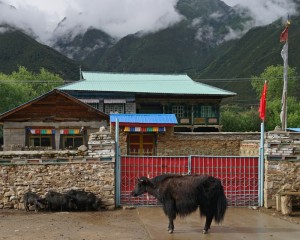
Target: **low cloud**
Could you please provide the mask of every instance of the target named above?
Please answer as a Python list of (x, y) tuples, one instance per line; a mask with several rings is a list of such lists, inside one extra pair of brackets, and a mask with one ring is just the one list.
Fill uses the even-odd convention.
[[(154, 32), (165, 28), (178, 22), (183, 18), (175, 9), (178, 0), (50, 0), (0, 0), (0, 24), (7, 24), (16, 26), (23, 29), (37, 38), (41, 42), (48, 44), (50, 39), (54, 38), (58, 34), (72, 33), (74, 35), (85, 32), (90, 27), (101, 30), (116, 38), (120, 38), (129, 34)], [(284, 17), (295, 13), (295, 5), (292, 0), (226, 0), (222, 0), (227, 4), (232, 6), (236, 5), (247, 8), (251, 10), (251, 14), (255, 20), (254, 26), (269, 24), (280, 17)], [(206, 37), (210, 37), (214, 29), (204, 29)], [(230, 32), (227, 39), (240, 35)], [(219, 13), (215, 13), (212, 17), (216, 19), (220, 17)], [(67, 19), (58, 27), (58, 25), (65, 17)], [(2, 32), (6, 29), (2, 27), (0, 31)]]
[(251, 15), (254, 20), (254, 25), (257, 26), (267, 25), (280, 18), (286, 18), (290, 15), (297, 14), (296, 10), (296, 6), (294, 0), (247, 0), (249, 1), (243, 0), (222, 0), (226, 3), (231, 6), (246, 8), (249, 10)]
[[(138, 32), (154, 32), (167, 27), (181, 20), (182, 16), (174, 9), (178, 0), (87, 0), (53, 0), (49, 1), (27, 0), (2, 0), (5, 8), (0, 7), (0, 22), (7, 22), (26, 29), (31, 29), (39, 37), (42, 42), (46, 42), (53, 37), (54, 28), (56, 30), (55, 34), (64, 33), (72, 30), (74, 35), (91, 27), (102, 30), (115, 38), (120, 38), (124, 36)], [(66, 19), (58, 29), (57, 24), (65, 17)], [(14, 5), (17, 9), (9, 9), (8, 4)], [(55, 8), (56, 3), (59, 9), (56, 13)]]

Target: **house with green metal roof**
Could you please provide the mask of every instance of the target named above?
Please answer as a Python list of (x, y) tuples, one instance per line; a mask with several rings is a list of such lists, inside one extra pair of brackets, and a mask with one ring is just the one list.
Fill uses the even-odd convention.
[(114, 73), (94, 72), (82, 71), (82, 79), (76, 82), (60, 87), (60, 90), (64, 91), (86, 103), (91, 105), (107, 114), (175, 114), (177, 118), (178, 124), (174, 127), (175, 131), (218, 131), (220, 127), (219, 123), (220, 117), (220, 106), (222, 99), (235, 96), (235, 93), (194, 81), (187, 74), (163, 74), (123, 73)]

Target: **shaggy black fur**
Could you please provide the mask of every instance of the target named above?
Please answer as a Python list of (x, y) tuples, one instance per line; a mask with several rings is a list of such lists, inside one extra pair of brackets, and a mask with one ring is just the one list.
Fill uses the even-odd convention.
[(206, 216), (206, 220), (203, 233), (207, 233), (213, 219), (214, 219), (216, 223), (220, 223), (223, 219), (227, 208), (227, 202), (223, 187), (220, 180), (211, 176), (200, 175), (186, 176), (171, 174), (165, 174), (149, 179), (146, 177), (139, 178), (134, 190), (132, 192), (132, 196), (138, 196), (146, 192), (158, 199), (162, 204), (164, 212), (169, 217), (169, 223), (168, 230), (171, 234), (174, 230), (174, 224), (173, 222), (177, 215), (184, 217), (195, 211), (196, 211), (199, 206), (200, 212), (200, 216)]

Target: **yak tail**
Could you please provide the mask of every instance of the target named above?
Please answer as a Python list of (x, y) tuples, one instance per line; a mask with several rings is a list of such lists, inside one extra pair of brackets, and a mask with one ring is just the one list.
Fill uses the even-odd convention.
[(222, 187), (221, 182), (219, 182), (220, 184), (218, 188), (220, 188), (219, 189), (216, 196), (217, 199), (216, 203), (217, 205), (215, 211), (214, 218), (216, 222), (217, 223), (221, 223), (224, 218), (227, 207), (227, 200), (224, 192), (223, 185)]

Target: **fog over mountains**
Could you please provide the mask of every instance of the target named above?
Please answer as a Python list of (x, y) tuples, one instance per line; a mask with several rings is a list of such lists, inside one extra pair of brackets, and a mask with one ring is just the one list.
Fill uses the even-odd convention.
[[(124, 0), (91, 0), (87, 1), (83, 0), (53, 0), (49, 1), (33, 0), (1, 0), (0, 15), (0, 22), (19, 27), (36, 38), (39, 42), (50, 45), (55, 41), (56, 37), (60, 37), (67, 32), (74, 37), (80, 34), (84, 34), (89, 28), (97, 29), (102, 31), (114, 38), (119, 39), (129, 34), (134, 34), (138, 32), (151, 33), (167, 28), (181, 21), (185, 16), (178, 12), (177, 6), (180, 2), (192, 5), (206, 5), (207, 1), (199, 0)], [(245, 31), (254, 26), (259, 26), (266, 25), (276, 20), (281, 17), (286, 17), (295, 13), (295, 1), (291, 0), (253, 0), (249, 1), (241, 0), (224, 0), (223, 2), (234, 8), (236, 12), (247, 10), (253, 21), (245, 23)], [(217, 17), (221, 14), (217, 11), (210, 16)]]
[[(53, 0), (49, 1), (39, 0), (0, 0), (0, 71), (8, 74), (17, 69), (18, 65), (24, 66), (30, 70), (36, 72), (43, 67), (50, 71), (61, 75), (64, 79), (74, 81), (79, 80), (79, 65), (84, 70), (91, 70), (113, 72), (186, 73), (194, 79), (232, 91), (243, 97), (248, 102), (255, 100), (251, 88), (249, 78), (254, 75), (258, 75), (268, 66), (282, 64), (280, 53), (283, 45), (279, 41), (279, 36), (285, 25), (288, 15), (292, 22), (289, 33), (289, 65), (300, 71), (300, 47), (298, 43), (300, 38), (300, 6), (300, 0), (193, 0)], [(233, 83), (227, 80), (232, 78), (241, 79)]]

